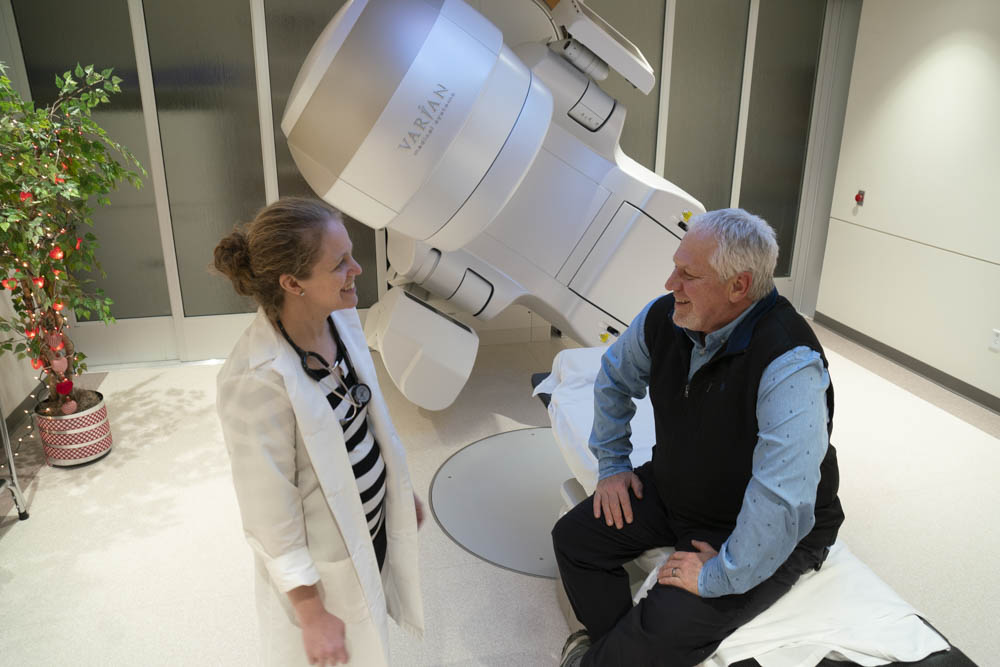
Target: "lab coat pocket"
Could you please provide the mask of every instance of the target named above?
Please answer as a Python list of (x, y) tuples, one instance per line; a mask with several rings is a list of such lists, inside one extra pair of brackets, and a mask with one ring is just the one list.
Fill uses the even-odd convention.
[(366, 602), (362, 588), (353, 563), (349, 557), (335, 562), (317, 562), (316, 566), (320, 574), (324, 605), (328, 612), (340, 618), (345, 625), (345, 636), (346, 646), (350, 659), (349, 665), (357, 665), (367, 667), (378, 667), (386, 665), (382, 643)]
[(369, 616), (369, 609), (352, 559), (348, 557), (338, 561), (326, 562), (319, 561), (315, 563), (320, 575), (324, 605), (327, 611), (341, 619), (345, 623), (354, 623), (362, 621)]

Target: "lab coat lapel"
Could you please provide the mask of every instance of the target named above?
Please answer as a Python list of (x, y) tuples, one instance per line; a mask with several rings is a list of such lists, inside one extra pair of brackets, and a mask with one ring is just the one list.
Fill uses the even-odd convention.
[(364, 335), (356, 309), (335, 311), (331, 314), (343, 345), (360, 382), (372, 387), (377, 385), (374, 367), (364, 339)]
[(362, 524), (364, 519), (359, 500), (357, 509), (352, 506), (353, 495), (340, 493), (344, 488), (355, 483), (341, 428), (329, 406), (324, 388), (302, 371), (300, 358), (269, 321), (261, 310), (254, 324), (255, 330), (253, 334), (257, 339), (251, 349), (258, 350), (251, 364), (270, 363), (283, 380), (296, 420), (296, 424), (328, 504), (338, 523), (353, 557), (367, 540), (367, 524), (360, 532), (358, 513)]
[(333, 319), (360, 381), (368, 385), (373, 393), (373, 399), (368, 406), (373, 430), (380, 447), (387, 472), (387, 489), (386, 504), (389, 545), (387, 566), (392, 573), (384, 592), (389, 612), (399, 625), (419, 636), (423, 635), (423, 618), (417, 558), (417, 529), (413, 504), (413, 488), (406, 469), (406, 455), (392, 422), (378, 383), (377, 375), (356, 309), (333, 312)]

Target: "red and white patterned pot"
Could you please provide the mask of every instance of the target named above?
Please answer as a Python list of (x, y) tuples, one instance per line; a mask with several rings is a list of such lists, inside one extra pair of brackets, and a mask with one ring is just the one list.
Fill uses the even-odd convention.
[(101, 392), (96, 392), (100, 400), (98, 404), (82, 412), (66, 415), (49, 416), (35, 413), (38, 431), (43, 444), (43, 448), (49, 464), (56, 466), (76, 465), (94, 460), (108, 453), (112, 445), (112, 436), (105, 403)]

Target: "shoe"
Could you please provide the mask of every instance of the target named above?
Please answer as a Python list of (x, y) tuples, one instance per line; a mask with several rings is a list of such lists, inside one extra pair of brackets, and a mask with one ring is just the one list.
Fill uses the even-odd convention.
[(584, 655), (589, 649), (591, 645), (591, 640), (586, 630), (581, 629), (571, 634), (568, 638), (562, 650), (562, 655), (560, 667), (579, 667)]

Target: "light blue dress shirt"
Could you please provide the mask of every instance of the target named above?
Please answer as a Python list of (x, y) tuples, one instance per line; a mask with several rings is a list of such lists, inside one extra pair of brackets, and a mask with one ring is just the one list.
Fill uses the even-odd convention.
[[(759, 431), (752, 462), (752, 476), (746, 490), (735, 528), (716, 556), (705, 563), (698, 578), (699, 593), (706, 598), (746, 592), (772, 575), (813, 527), (815, 498), (820, 477), (820, 466), (828, 447), (826, 391), (831, 381), (818, 352), (801, 345), (783, 354), (766, 367), (758, 387), (757, 416)], [(589, 445), (599, 463), (599, 479), (633, 469), (628, 457), (632, 449), (630, 421), (635, 412), (634, 398), (643, 398), (647, 391), (651, 361), (644, 334), (644, 323), (652, 302), (646, 306), (602, 357), (601, 368), (595, 382), (595, 418)], [(752, 305), (730, 324), (705, 336), (704, 344), (699, 333), (684, 330), (694, 343), (688, 380), (723, 347), (738, 324), (753, 309)]]

